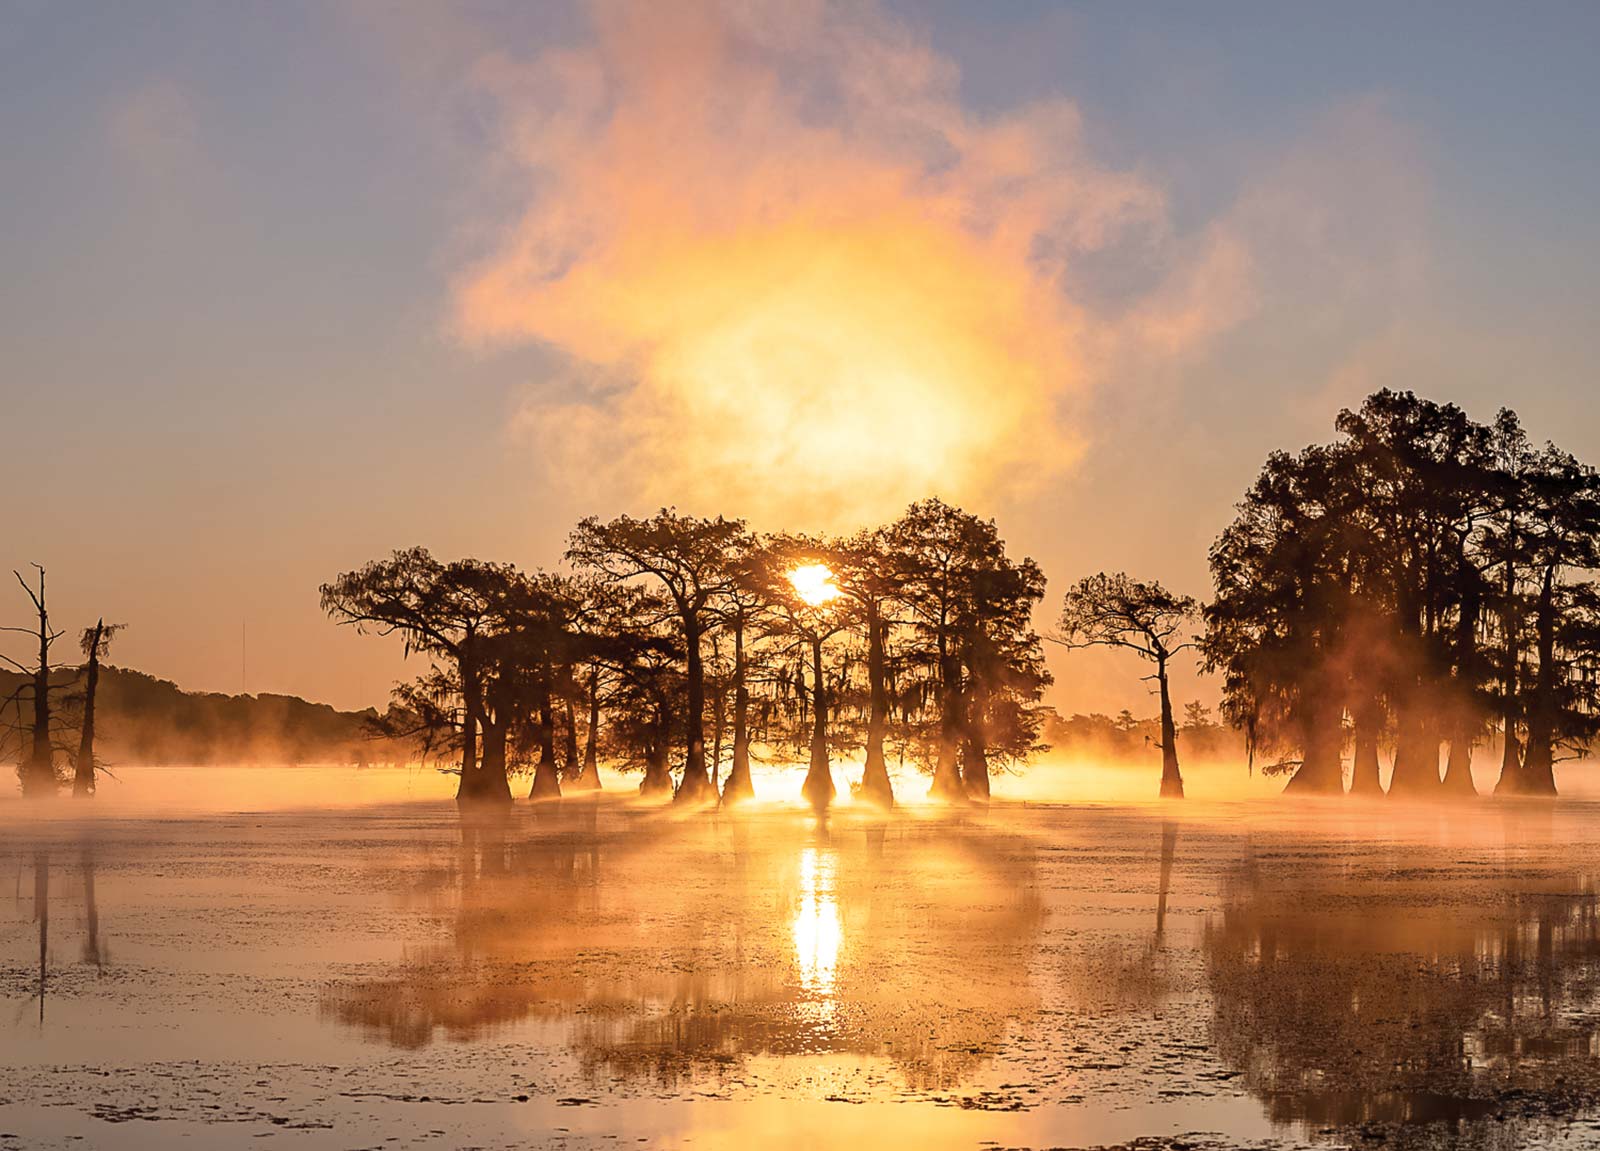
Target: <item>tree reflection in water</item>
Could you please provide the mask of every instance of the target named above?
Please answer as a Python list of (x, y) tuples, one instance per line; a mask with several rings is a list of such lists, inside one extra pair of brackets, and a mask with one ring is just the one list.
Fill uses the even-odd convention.
[[(29, 915), (34, 926), (37, 943), (33, 998), (37, 1000), (37, 1022), (41, 1027), (45, 1024), (47, 1001), (54, 992), (61, 972), (51, 970), (52, 948), (52, 847), (40, 844), (31, 851), (32, 897)], [(101, 971), (108, 959), (100, 927), (99, 906), (96, 890), (96, 859), (93, 843), (85, 838), (79, 845), (79, 868), (83, 897), (83, 936), (80, 961)], [(18, 895), (22, 894), (20, 872), (18, 878)], [(62, 963), (57, 958), (56, 967), (61, 969)], [(70, 879), (70, 862), (66, 869)], [(71, 890), (67, 894), (70, 908)], [(70, 934), (71, 924), (70, 917), (67, 922)]]
[(542, 1019), (557, 1025), (586, 1075), (668, 1085), (721, 1075), (749, 1056), (788, 1055), (886, 1059), (911, 1089), (938, 1090), (961, 1083), (1004, 1038), (1007, 1023), (1034, 1005), (1026, 970), (1044, 919), (1027, 841), (957, 820), (817, 824), (794, 812), (745, 812), (686, 822), (663, 813), (621, 815), (605, 801), (563, 800), (559, 815), (534, 823), (516, 814), (464, 824), (461, 854), (451, 869), (433, 874), (416, 894), (438, 908), (449, 924), (450, 942), (410, 954), (390, 977), (329, 988), (322, 1013), (392, 1045), (416, 1049), (436, 1039), (469, 1040)]
[(1220, 1052), (1277, 1120), (1340, 1126), (1466, 1119), (1560, 1106), (1569, 1090), (1594, 1091), (1600, 1042), (1600, 930), (1592, 884), (1580, 874), (1535, 870), (1486, 876), (1423, 870), (1398, 861), (1366, 870), (1351, 867), (1307, 881), (1297, 859), (1239, 865), (1225, 883), (1222, 911), (1206, 931), (1205, 944), (1214, 1008), (1214, 1036)]

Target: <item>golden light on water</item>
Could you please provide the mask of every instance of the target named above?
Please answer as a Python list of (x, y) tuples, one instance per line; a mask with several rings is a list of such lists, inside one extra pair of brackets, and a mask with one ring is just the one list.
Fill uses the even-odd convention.
[(821, 606), (835, 599), (842, 593), (834, 583), (834, 573), (825, 564), (814, 563), (798, 566), (789, 573), (789, 579), (797, 595), (807, 604), (814, 607)]
[(792, 928), (802, 987), (811, 994), (828, 998), (834, 995), (842, 929), (836, 893), (836, 856), (831, 852), (807, 846), (802, 853), (800, 861), (800, 905)]

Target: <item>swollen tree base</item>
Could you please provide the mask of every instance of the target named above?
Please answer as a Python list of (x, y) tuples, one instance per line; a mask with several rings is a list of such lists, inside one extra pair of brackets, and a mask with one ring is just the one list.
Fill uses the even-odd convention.
[(936, 767), (929, 793), (930, 800), (952, 803), (963, 803), (967, 801), (967, 795), (959, 769), (951, 758), (950, 762)]
[(647, 767), (639, 789), (640, 795), (647, 798), (662, 799), (671, 798), (673, 791), (673, 781), (664, 764), (652, 764)]
[(1342, 796), (1344, 792), (1342, 765), (1337, 755), (1308, 755), (1286, 784), (1284, 790), (1284, 795), (1321, 796)]
[(478, 809), (501, 808), (510, 807), (513, 802), (508, 783), (501, 779), (499, 789), (480, 779), (464, 779), (457, 793), (456, 800), (458, 807)]
[(599, 777), (597, 763), (585, 762), (581, 767), (579, 773), (571, 777), (568, 782), (568, 790), (579, 791), (598, 791), (603, 788)]
[(809, 769), (802, 785), (802, 794), (810, 806), (819, 811), (825, 809), (831, 805), (836, 796), (836, 789), (829, 766), (825, 762), (819, 766), (813, 763)]
[(561, 798), (562, 790), (554, 762), (542, 760), (537, 764), (530, 791), (529, 798), (535, 801), (551, 800)]
[(722, 792), (721, 799), (722, 803), (731, 805), (748, 801), (754, 799), (754, 790), (748, 764), (741, 769), (737, 763), (731, 770)]
[(875, 764), (870, 756), (861, 782), (855, 793), (857, 799), (885, 810), (892, 809), (895, 805), (893, 787), (885, 764), (880, 760)]
[(675, 802), (685, 804), (695, 804), (713, 806), (718, 802), (718, 794), (703, 766), (696, 772), (692, 767), (687, 769), (673, 796)]
[(1385, 794), (1380, 777), (1376, 749), (1369, 758), (1358, 752), (1354, 761), (1350, 786), (1348, 795), (1358, 798), (1382, 798)]
[(1441, 786), (1441, 794), (1448, 798), (1464, 799), (1477, 797), (1477, 792), (1473, 781), (1470, 764), (1470, 748), (1452, 743), (1443, 780)]
[(1390, 797), (1421, 798), (1435, 798), (1442, 788), (1439, 762), (1440, 741), (1421, 732), (1410, 734), (1402, 726), (1388, 793)]

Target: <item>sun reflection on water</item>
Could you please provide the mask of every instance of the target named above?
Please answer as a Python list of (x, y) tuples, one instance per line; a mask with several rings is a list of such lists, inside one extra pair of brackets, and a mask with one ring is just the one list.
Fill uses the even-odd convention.
[(793, 924), (793, 932), (802, 988), (812, 995), (829, 998), (834, 995), (842, 929), (836, 894), (836, 854), (808, 846), (802, 852), (800, 862), (800, 905)]

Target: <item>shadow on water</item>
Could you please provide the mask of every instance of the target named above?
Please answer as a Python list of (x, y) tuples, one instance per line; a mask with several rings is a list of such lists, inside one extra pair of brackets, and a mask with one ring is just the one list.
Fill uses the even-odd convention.
[(1400, 853), (1371, 866), (1348, 863), (1308, 877), (1303, 860), (1282, 856), (1247, 859), (1226, 876), (1220, 914), (1211, 920), (1204, 937), (1216, 1046), (1275, 1120), (1319, 1128), (1462, 1121), (1559, 1113), (1596, 1096), (1600, 1085), (1600, 917), (1589, 877), (1561, 869), (1491, 870), (1425, 866)]
[(691, 821), (633, 814), (626, 827), (603, 805), (563, 805), (558, 824), (546, 813), (537, 826), (512, 814), (464, 825), (458, 865), (421, 896), (446, 907), (451, 942), (413, 954), (389, 978), (332, 986), (323, 997), (322, 1014), (385, 1044), (417, 1049), (438, 1038), (465, 1040), (541, 1020), (563, 1028), (564, 1041), (586, 1076), (668, 1086), (719, 1075), (749, 1056), (822, 1054), (885, 1058), (911, 1089), (935, 1090), (959, 1084), (1003, 1042), (1008, 1021), (1035, 1005), (1025, 970), (1044, 918), (1027, 841), (954, 822), (936, 824), (744, 811)]

